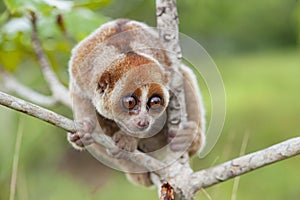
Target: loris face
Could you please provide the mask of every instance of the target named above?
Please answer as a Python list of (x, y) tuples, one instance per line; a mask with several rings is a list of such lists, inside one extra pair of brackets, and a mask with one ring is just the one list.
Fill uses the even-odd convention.
[(153, 83), (149, 84), (143, 85), (135, 90), (131, 93), (125, 93), (120, 95), (119, 102), (114, 105), (113, 109), (115, 120), (120, 127), (124, 131), (130, 135), (141, 138), (145, 137), (149, 137), (159, 132), (163, 128), (166, 118), (165, 110), (168, 104), (169, 96), (167, 89), (162, 85)]
[(163, 128), (166, 118), (165, 111), (169, 101), (169, 93), (166, 87), (168, 81), (167, 74), (160, 65), (159, 63), (149, 58), (133, 53), (128, 53), (115, 62), (100, 76), (93, 100), (94, 104), (101, 115), (116, 122), (125, 133), (140, 138), (152, 136), (157, 133)]

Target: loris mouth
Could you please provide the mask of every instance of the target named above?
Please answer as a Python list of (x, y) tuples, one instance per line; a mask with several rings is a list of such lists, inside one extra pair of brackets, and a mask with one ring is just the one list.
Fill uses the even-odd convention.
[(138, 130), (142, 131), (147, 129), (149, 127), (145, 127), (137, 126)]

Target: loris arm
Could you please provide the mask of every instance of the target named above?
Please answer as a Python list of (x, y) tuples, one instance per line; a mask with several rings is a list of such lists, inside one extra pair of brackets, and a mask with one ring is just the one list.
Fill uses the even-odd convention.
[(121, 150), (130, 151), (134, 151), (137, 147), (137, 140), (132, 137), (128, 136), (121, 131), (114, 121), (105, 118), (98, 114), (94, 106), (89, 98), (77, 87), (73, 84), (71, 87), (73, 103), (73, 110), (75, 122), (83, 127), (82, 130), (75, 133), (68, 133), (68, 139), (74, 148), (80, 150), (84, 149), (84, 146), (92, 144), (94, 141), (91, 135), (94, 131), (101, 134), (101, 133), (106, 134), (111, 137), (115, 142), (118, 148), (110, 150), (110, 153), (116, 158), (121, 158), (122, 154)]
[[(74, 84), (71, 84), (71, 90), (70, 88), (72, 98), (74, 119), (76, 123), (82, 127), (82, 130), (78, 131), (75, 133), (68, 133), (68, 140), (72, 145), (75, 149), (79, 149), (80, 150), (84, 149), (84, 146), (93, 143), (92, 136), (91, 138), (91, 133), (95, 130), (97, 126), (96, 119), (96, 114), (95, 109), (90, 99), (86, 97), (82, 91)], [(96, 129), (99, 130), (99, 128)]]

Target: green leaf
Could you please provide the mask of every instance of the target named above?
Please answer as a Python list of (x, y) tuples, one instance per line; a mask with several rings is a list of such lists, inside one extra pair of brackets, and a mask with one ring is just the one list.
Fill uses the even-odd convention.
[(49, 15), (53, 10), (70, 11), (73, 5), (73, 2), (71, 1), (50, 0), (49, 0), (4, 0), (5, 4), (7, 7), (10, 13), (15, 14), (13, 15), (20, 13), (21, 15), (28, 12), (28, 10), (30, 10), (36, 13), (40, 13), (44, 15)]
[(33, 0), (4, 0), (4, 2), (8, 9), (10, 13), (14, 15), (19, 13), (23, 14), (21, 13), (27, 12), (28, 8), (30, 10), (35, 10), (35, 4)]
[(11, 13), (15, 13), (22, 5), (22, 1), (24, 4), (24, 1), (20, 0), (4, 0), (4, 2), (6, 6)]
[(73, 1), (69, 1), (53, 0), (44, 0), (44, 1), (48, 6), (57, 8), (57, 9), (65, 11), (70, 11), (72, 8), (74, 3)]
[(75, 3), (74, 7), (83, 7), (95, 10), (96, 9), (98, 9), (108, 4), (109, 2), (110, 4), (110, 0), (76, 0), (74, 1)]
[(5, 23), (5, 20), (6, 22), (8, 18), (9, 20), (9, 13), (6, 9), (2, 14), (1, 12), (0, 19), (0, 25), (1, 25)]
[(12, 50), (10, 51), (0, 51), (0, 62), (4, 67), (6, 69), (9, 71), (12, 71), (16, 69), (21, 62), (24, 54), (19, 50)]
[(66, 24), (66, 28), (70, 34), (76, 38), (77, 40), (81, 40), (101, 25), (109, 20), (108, 18), (98, 13), (93, 12), (89, 9), (83, 8), (76, 8), (78, 9), (73, 9), (72, 12), (69, 12), (64, 15), (65, 22)]

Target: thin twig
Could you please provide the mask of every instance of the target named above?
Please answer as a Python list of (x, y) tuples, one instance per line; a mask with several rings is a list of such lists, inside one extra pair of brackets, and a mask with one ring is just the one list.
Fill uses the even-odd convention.
[(13, 163), (11, 179), (10, 190), (10, 195), (9, 199), (12, 200), (16, 199), (15, 198), (15, 194), (17, 182), (18, 172), (18, 166), (19, 160), (20, 150), (22, 139), (24, 127), (24, 124), (22, 120), (21, 120), (19, 124), (19, 127), (17, 133), (15, 146), (15, 150), (13, 158)]
[[(240, 180), (240, 176), (238, 176), (234, 178), (234, 180), (232, 192), (231, 200), (236, 200), (237, 194), (238, 189)], [(241, 147), (239, 156), (241, 156), (245, 155), (246, 148), (249, 140), (249, 134), (247, 131), (244, 135)]]
[(24, 167), (23, 169), (21, 165), (19, 168), (19, 174), (18, 172), (19, 176), (18, 174), (19, 177), (18, 182), (17, 193), (19, 197), (22, 197), (22, 200), (28, 200), (30, 199), (29, 196), (28, 184), (27, 177), (26, 178), (27, 173), (25, 173)]
[(13, 109), (24, 113), (42, 120), (61, 128), (62, 128), (67, 131), (71, 132), (75, 132), (77, 130), (73, 121), (62, 116), (56, 113), (28, 102), (4, 93), (0, 91), (0, 104)]
[(71, 107), (71, 100), (70, 98), (68, 89), (64, 86), (61, 83), (52, 69), (51, 65), (47, 57), (42, 48), (41, 42), (40, 41), (38, 37), (37, 20), (36, 14), (33, 12), (31, 12), (32, 33), (32, 40), (33, 46), (43, 72), (44, 77), (47, 82), (50, 89), (56, 99), (57, 99), (64, 104), (70, 107)]
[(200, 191), (203, 192), (205, 196), (206, 196), (208, 200), (212, 200), (212, 198), (207, 191), (203, 188), (201, 188)]
[(30, 88), (25, 86), (17, 80), (10, 74), (0, 65), (0, 73), (2, 76), (2, 82), (4, 89), (8, 91), (13, 92), (19, 96), (23, 98), (27, 99), (36, 104), (42, 105), (45, 106), (54, 106), (57, 101), (54, 97), (41, 94), (35, 91)]

